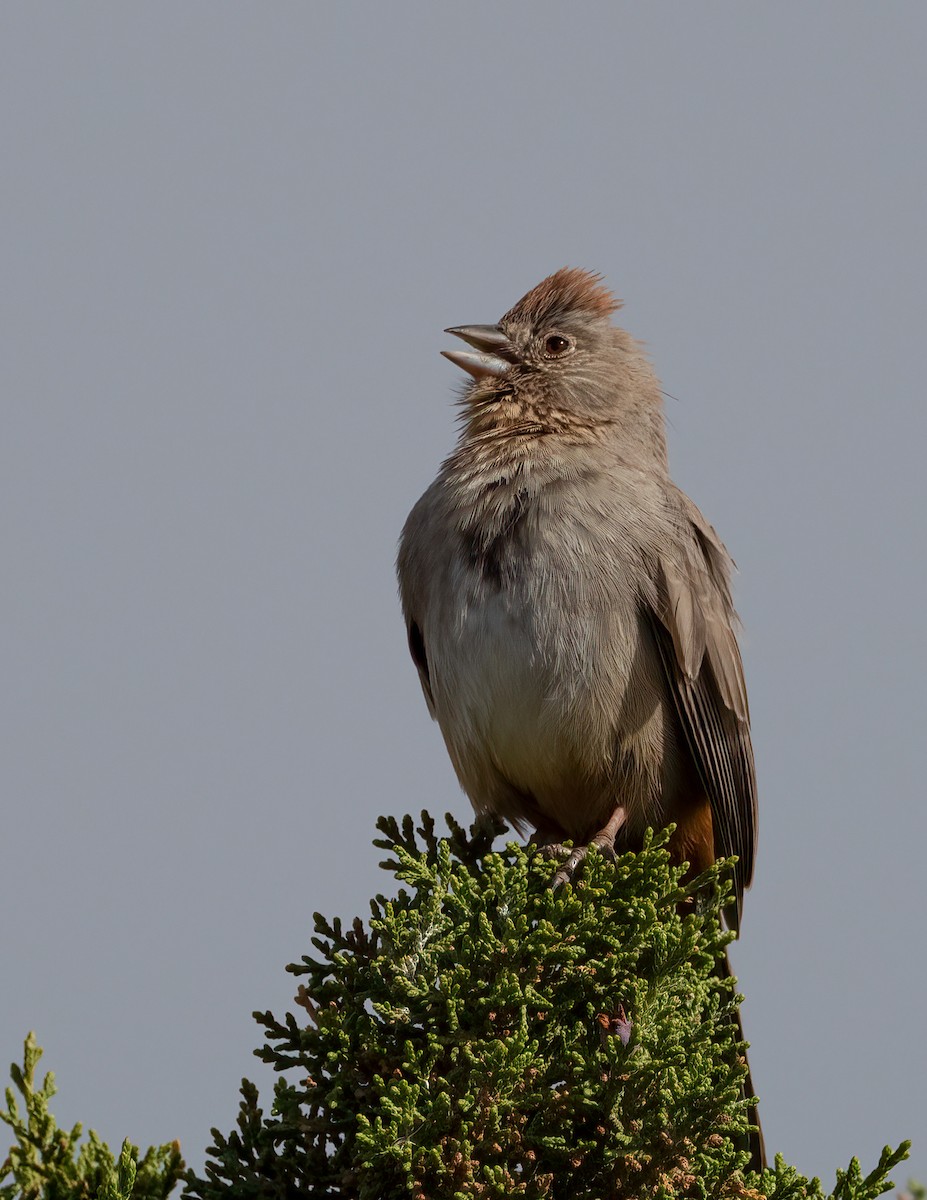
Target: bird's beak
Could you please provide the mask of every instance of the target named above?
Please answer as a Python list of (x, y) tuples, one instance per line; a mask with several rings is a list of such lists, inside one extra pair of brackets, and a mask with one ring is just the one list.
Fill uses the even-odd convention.
[(505, 373), (515, 359), (514, 350), (504, 332), (496, 325), (471, 325), (447, 328), (445, 332), (460, 338), (475, 349), (478, 353), (463, 351), (441, 351), (442, 355), (478, 380), (487, 376), (497, 377)]

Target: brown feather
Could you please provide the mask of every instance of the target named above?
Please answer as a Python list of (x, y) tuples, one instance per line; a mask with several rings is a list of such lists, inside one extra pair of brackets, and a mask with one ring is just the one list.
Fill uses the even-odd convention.
[(561, 319), (567, 314), (584, 313), (594, 317), (607, 318), (621, 307), (621, 302), (602, 284), (600, 275), (575, 268), (562, 268), (542, 281), (521, 298), (502, 318), (503, 325), (510, 321), (538, 326)]
[(728, 576), (731, 563), (717, 535), (694, 504), (685, 495), (674, 488), (684, 522), (695, 537), (681, 541), (694, 551), (682, 565), (664, 553), (657, 563), (658, 596), (654, 614), (658, 621), (655, 632), (672, 698), (695, 765), (710, 802), (714, 829), (714, 847), (717, 857), (739, 856), (734, 870), (735, 900), (727, 915), (731, 928), (738, 929), (743, 890), (750, 885), (754, 865), (756, 830), (756, 788), (743, 669), (734, 631), (736, 619), (732, 606)]

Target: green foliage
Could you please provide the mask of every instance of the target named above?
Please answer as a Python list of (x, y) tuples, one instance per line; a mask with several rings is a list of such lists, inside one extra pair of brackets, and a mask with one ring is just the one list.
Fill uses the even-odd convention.
[[(817, 1180), (806, 1180), (780, 1160), (760, 1176), (746, 1172), (750, 1101), (744, 1100), (744, 1047), (738, 1040), (734, 983), (721, 968), (729, 936), (721, 931), (718, 914), (728, 892), (720, 865), (685, 890), (659, 836), (613, 865), (591, 854), (575, 886), (550, 891), (551, 862), (513, 843), (492, 852), (495, 829), (475, 827), (470, 837), (448, 817), (451, 837), (439, 839), (425, 813), (417, 835), (411, 818), (379, 822), (392, 858), (385, 865), (405, 885), (394, 900), (377, 896), (367, 928), (357, 919), (349, 930), (316, 915), (315, 953), (287, 969), (302, 979), (295, 999), (305, 1015), (256, 1013), (268, 1039), (257, 1054), (280, 1072), (271, 1115), (263, 1115), (255, 1086), (244, 1080), (238, 1127), (227, 1138), (215, 1130), (205, 1178), (186, 1177), (189, 1200), (290, 1200), (295, 1196), (349, 1200), (595, 1200), (741, 1197), (789, 1200), (824, 1197)], [(886, 1175), (907, 1153), (886, 1151), (876, 1170), (864, 1178), (856, 1161), (838, 1177), (832, 1200), (871, 1200), (889, 1188)]]
[[(83, 1126), (76, 1124), (70, 1132), (60, 1129), (49, 1109), (49, 1102), (56, 1091), (53, 1074), (47, 1073), (40, 1089), (35, 1086), (35, 1068), (43, 1053), (31, 1032), (25, 1042), (23, 1066), (11, 1064), (11, 1076), (15, 1088), (6, 1088), (6, 1110), (0, 1110), (0, 1118), (11, 1127), (15, 1141), (0, 1169), (0, 1200), (131, 1200), (166, 1200), (182, 1174), (184, 1166), (177, 1143), (149, 1148), (139, 1162), (138, 1148), (124, 1141), (118, 1161), (108, 1146), (91, 1130), (87, 1141), (79, 1146)], [(21, 1094), (22, 1112), (15, 1094)]]
[(911, 1142), (903, 1142), (895, 1151), (886, 1145), (875, 1169), (864, 1177), (858, 1160), (853, 1158), (847, 1171), (836, 1170), (837, 1181), (833, 1193), (825, 1194), (818, 1179), (809, 1180), (790, 1167), (777, 1155), (774, 1169), (764, 1172), (758, 1188), (761, 1195), (768, 1196), (770, 1200), (873, 1200), (891, 1190), (892, 1184), (887, 1174), (907, 1158)]

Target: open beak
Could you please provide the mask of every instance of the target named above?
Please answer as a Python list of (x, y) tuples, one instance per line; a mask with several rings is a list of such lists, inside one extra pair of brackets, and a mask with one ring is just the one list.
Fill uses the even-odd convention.
[(487, 376), (497, 377), (505, 373), (515, 360), (514, 351), (507, 337), (498, 325), (471, 325), (447, 328), (445, 332), (460, 338), (475, 349), (477, 353), (466, 351), (441, 351), (442, 355), (478, 380)]

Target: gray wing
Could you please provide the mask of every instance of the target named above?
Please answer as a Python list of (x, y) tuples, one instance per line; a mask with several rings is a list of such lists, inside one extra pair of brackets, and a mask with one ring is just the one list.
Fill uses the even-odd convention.
[(425, 614), (428, 609), (429, 552), (436, 537), (431, 527), (436, 506), (432, 497), (437, 485), (433, 484), (412, 509), (402, 532), (397, 559), (397, 574), (410, 654), (417, 669), (422, 688), (431, 717), (435, 717), (434, 698), (425, 635)]
[(419, 674), (421, 684), (430, 713), (434, 717), (434, 699), (432, 690), (429, 666), (423, 633), (418, 623), (412, 618), (407, 618), (407, 636), (410, 652)]
[(657, 604), (652, 616), (667, 681), (691, 754), (711, 805), (716, 853), (719, 857), (737, 856), (734, 874), (736, 905), (727, 916), (730, 927), (739, 928), (743, 892), (750, 884), (754, 868), (757, 822), (756, 784), (747, 699), (742, 663), (735, 633), (736, 621), (729, 586), (731, 561), (717, 535), (693, 503), (678, 491), (683, 525), (675, 554), (662, 556), (657, 563)]

